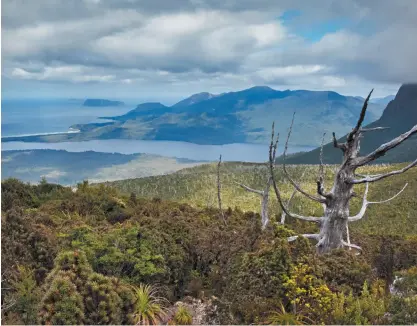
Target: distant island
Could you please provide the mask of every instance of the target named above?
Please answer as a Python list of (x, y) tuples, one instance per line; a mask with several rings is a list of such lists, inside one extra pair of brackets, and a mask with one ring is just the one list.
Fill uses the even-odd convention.
[(101, 107), (116, 106), (120, 106), (124, 105), (124, 102), (120, 101), (115, 101), (104, 99), (86, 99), (83, 104), (83, 106), (94, 107)]

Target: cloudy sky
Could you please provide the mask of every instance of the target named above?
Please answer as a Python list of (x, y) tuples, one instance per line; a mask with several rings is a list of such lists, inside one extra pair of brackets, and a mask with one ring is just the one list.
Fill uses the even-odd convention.
[(334, 90), (344, 94), (365, 96), (373, 86), (377, 97), (395, 93), (401, 83), (417, 81), (417, 0), (411, 0), (145, 0), (2, 0), (2, 97), (82, 97), (128, 98), (169, 101), (202, 91), (217, 93), (241, 89), (256, 85), (267, 85), (277, 89), (299, 89)]

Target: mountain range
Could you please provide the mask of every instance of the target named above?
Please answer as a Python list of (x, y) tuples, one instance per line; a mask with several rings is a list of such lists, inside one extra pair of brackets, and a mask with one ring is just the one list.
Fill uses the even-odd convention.
[[(43, 142), (76, 141), (99, 139), (131, 139), (185, 141), (200, 144), (261, 143), (268, 144), (272, 121), (276, 121), (276, 127), (280, 133), (285, 133), (290, 124), (293, 112), (297, 112), (294, 127), (293, 145), (314, 147), (320, 144), (323, 132), (335, 130), (342, 134), (347, 132), (356, 120), (364, 101), (360, 97), (344, 96), (331, 91), (284, 90), (280, 91), (264, 86), (257, 86), (245, 90), (214, 95), (206, 92), (193, 95), (171, 106), (167, 106), (157, 102), (141, 103), (134, 109), (121, 116), (104, 117), (103, 122), (69, 126), (80, 130), (79, 133), (43, 136), (35, 136), (20, 138), (9, 138), (2, 141), (17, 140)], [(385, 106), (377, 103), (370, 103), (366, 123), (378, 120)]]
[(395, 95), (390, 95), (385, 97), (379, 98), (370, 99), (370, 103), (376, 103), (384, 105), (386, 105), (395, 98)]
[[(389, 141), (412, 128), (417, 122), (417, 84), (403, 84), (400, 88), (393, 100), (389, 102), (381, 117), (377, 120), (364, 127), (365, 128), (382, 127), (386, 127), (389, 129), (366, 133), (361, 141), (361, 154), (369, 153), (381, 145)], [(417, 155), (417, 136), (415, 135), (376, 161), (380, 163), (385, 162), (403, 162), (416, 160)], [(319, 159), (320, 147), (310, 152), (294, 154), (286, 158), (289, 164), (315, 164), (319, 163)], [(333, 147), (332, 143), (328, 143), (323, 148), (323, 153), (324, 163), (329, 164), (336, 164), (341, 162), (342, 158), (340, 150)], [(346, 135), (339, 139), (340, 143), (346, 141)], [(327, 137), (330, 142), (331, 132)], [(282, 163), (282, 157), (277, 160)], [(333, 131), (340, 135), (338, 130)], [(353, 128), (353, 123), (350, 128)]]
[[(97, 121), (93, 123), (67, 126), (81, 131), (78, 133), (18, 138), (7, 138), (2, 141), (14, 141), (12, 140), (43, 142), (78, 141), (98, 139), (130, 139), (182, 141), (200, 144), (258, 143), (268, 144), (272, 121), (275, 121), (277, 131), (285, 134), (291, 122), (293, 112), (296, 112), (292, 145), (315, 147), (320, 144), (323, 132), (329, 133), (334, 130), (341, 134), (347, 133), (358, 117), (364, 100), (360, 97), (346, 96), (330, 91), (287, 90), (281, 91), (264, 86), (257, 86), (245, 90), (220, 94), (199, 93), (186, 98), (171, 106), (167, 106), (157, 102), (142, 103), (124, 115), (104, 117), (103, 122)], [(379, 119), (385, 106), (380, 103), (370, 103), (365, 124)], [(91, 99), (89, 103), (100, 106), (103, 101)]]

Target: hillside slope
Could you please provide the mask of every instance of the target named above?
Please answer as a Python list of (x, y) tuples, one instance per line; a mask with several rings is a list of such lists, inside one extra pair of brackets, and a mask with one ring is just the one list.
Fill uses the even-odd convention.
[[(158, 198), (192, 204), (197, 207), (217, 207), (217, 168), (215, 163), (184, 169), (172, 174), (167, 175), (117, 181), (105, 183), (127, 194), (134, 192), (138, 197)], [(398, 199), (392, 201), (385, 205), (377, 205), (369, 207), (366, 217), (362, 221), (352, 224), (352, 228), (366, 233), (384, 235), (405, 234), (411, 236), (417, 234), (417, 167), (401, 175), (390, 177), (370, 186), (369, 195), (369, 200), (382, 200), (388, 198), (397, 192), (408, 182), (408, 186)], [(222, 199), (223, 207), (239, 208), (245, 211), (260, 212), (260, 199), (258, 195), (243, 190), (237, 183), (242, 183), (254, 189), (263, 189), (268, 175), (267, 167), (261, 164), (241, 163), (227, 163), (222, 164), (221, 176), (222, 184)], [(289, 172), (294, 179), (300, 182), (302, 188), (313, 194), (316, 190), (317, 166), (311, 165), (294, 165), (289, 167)], [(306, 215), (321, 216), (322, 208), (318, 203), (312, 202), (301, 195), (297, 194), (291, 204), (291, 208), (294, 212)], [(284, 198), (289, 198), (294, 189), (285, 180), (281, 169), (277, 168), (277, 179)], [(405, 165), (375, 165), (366, 167), (360, 171), (365, 173), (374, 174), (397, 169)], [(270, 210), (272, 217), (281, 214), (281, 210), (278, 206), (274, 193), (271, 188), (270, 199)], [(326, 186), (330, 187), (334, 174), (334, 166), (326, 166)], [(355, 215), (362, 203), (360, 198), (355, 198), (352, 202), (351, 212)], [(363, 193), (364, 185), (355, 187), (358, 194)], [(311, 223), (304, 223), (307, 227)]]
[[(401, 86), (394, 100), (389, 103), (383, 113), (380, 119), (363, 128), (382, 127), (390, 128), (382, 131), (366, 133), (361, 141), (361, 154), (372, 152), (374, 149), (407, 131), (417, 124), (417, 84), (406, 84)], [(400, 162), (413, 161), (417, 156), (417, 137), (414, 136), (383, 156), (376, 162)], [(319, 164), (319, 155), (320, 149), (318, 148), (309, 152), (291, 156), (286, 159), (289, 164)], [(323, 147), (324, 162), (328, 164), (333, 164), (340, 163), (342, 159), (342, 155), (340, 150), (334, 148), (331, 142)], [(345, 141), (346, 135), (338, 140)], [(282, 158), (278, 158), (278, 162), (282, 162)], [(329, 141), (332, 134), (328, 134)]]

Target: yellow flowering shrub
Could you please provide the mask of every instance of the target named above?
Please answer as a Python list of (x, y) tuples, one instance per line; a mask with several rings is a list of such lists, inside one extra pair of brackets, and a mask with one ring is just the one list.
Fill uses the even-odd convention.
[(293, 314), (302, 315), (307, 319), (313, 323), (326, 323), (333, 309), (333, 303), (336, 298), (336, 294), (330, 291), (326, 284), (325, 284), (314, 275), (312, 268), (305, 264), (294, 265), (291, 271), (290, 276), (286, 278), (284, 285), (285, 289), (285, 296), (289, 301), (293, 308)]

